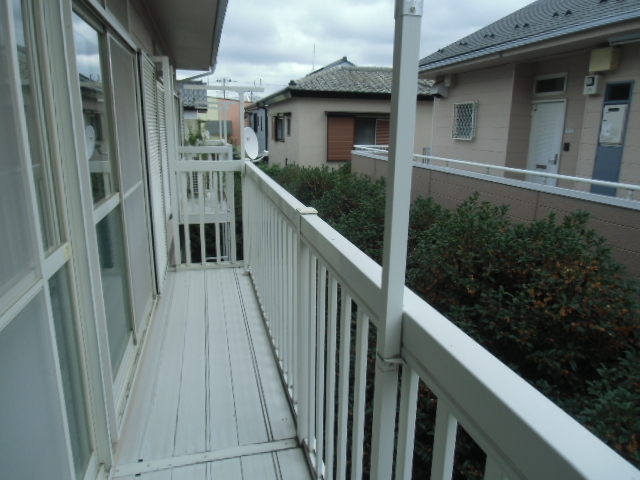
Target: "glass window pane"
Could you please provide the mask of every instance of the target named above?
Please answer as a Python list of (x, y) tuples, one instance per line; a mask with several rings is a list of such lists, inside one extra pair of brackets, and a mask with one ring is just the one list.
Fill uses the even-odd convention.
[(15, 104), (14, 71), (9, 54), (10, 48), (6, 16), (0, 14), (0, 144), (2, 151), (0, 156), (0, 313), (15, 299), (14, 295), (6, 295), (14, 287), (19, 290), (29, 287), (20, 283), (31, 283), (35, 278), (35, 245), (33, 241), (35, 234), (31, 221), (32, 217), (29, 210), (30, 198), (20, 147), (22, 136), (18, 114), (19, 105)]
[(107, 119), (103, 65), (98, 32), (82, 19), (74, 13), (73, 18), (73, 25), (77, 64), (82, 100), (82, 105), (85, 129), (84, 133), (86, 149), (91, 177), (93, 200), (97, 203), (108, 197), (117, 190), (113, 177), (110, 152), (109, 127)]
[(72, 306), (72, 296), (66, 266), (57, 272), (49, 281), (51, 304), (52, 308), (65, 403), (76, 478), (83, 478), (91, 455), (91, 446), (86, 403), (84, 377), (81, 364), (78, 337), (76, 329), (74, 312)]
[(133, 295), (137, 326), (141, 327), (145, 312), (152, 295), (152, 283), (150, 249), (147, 225), (143, 188), (141, 186), (125, 200), (125, 214), (127, 229), (132, 282), (133, 286)]
[(122, 231), (120, 207), (117, 207), (96, 225), (96, 230), (100, 260), (102, 287), (109, 342), (109, 347), (113, 377), (115, 378), (127, 345), (131, 331), (131, 321), (129, 303), (128, 286), (122, 240)]
[(120, 166), (123, 193), (127, 193), (130, 189), (142, 180), (142, 149), (140, 137), (139, 112), (140, 105), (136, 93), (136, 72), (135, 55), (111, 37), (109, 41), (110, 46), (112, 77), (112, 82), (114, 91), (115, 121), (117, 136), (118, 159)]
[(55, 365), (50, 333), (43, 303), (43, 294), (40, 294), (25, 307), (0, 333), (0, 420), (0, 479), (67, 479), (72, 477), (68, 460), (62, 411), (55, 371)]
[(25, 12), (22, 8), (21, 0), (13, 0), (17, 51), (25, 114), (32, 166), (36, 191), (39, 215), (44, 247), (44, 251), (49, 251), (60, 244), (60, 230), (53, 184), (50, 160), (48, 156), (48, 149), (44, 148), (47, 143), (46, 130), (41, 127), (43, 123), (39, 114), (42, 106), (36, 91), (36, 74), (29, 37), (26, 31), (24, 17)]

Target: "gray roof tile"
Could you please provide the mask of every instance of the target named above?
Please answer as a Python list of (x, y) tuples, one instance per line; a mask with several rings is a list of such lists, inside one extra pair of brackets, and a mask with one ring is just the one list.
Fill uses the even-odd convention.
[(459, 62), (471, 58), (477, 58), (496, 51), (509, 49), (524, 44), (530, 44), (545, 39), (558, 37), (578, 31), (618, 22), (623, 20), (640, 17), (640, 2), (636, 0), (538, 0), (517, 11), (421, 59), (419, 63), (421, 71)]
[[(295, 91), (340, 92), (382, 94), (391, 94), (392, 74), (392, 68), (382, 67), (344, 66), (338, 66), (310, 74), (296, 81), (289, 84), (288, 89)], [(418, 80), (418, 94), (429, 95), (429, 89), (425, 80)]]

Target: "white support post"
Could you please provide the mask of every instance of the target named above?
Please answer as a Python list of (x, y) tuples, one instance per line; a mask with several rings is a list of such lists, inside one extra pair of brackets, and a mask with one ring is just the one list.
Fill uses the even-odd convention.
[(378, 329), (373, 422), (371, 479), (392, 479), (395, 422), (397, 402), (398, 370), (401, 342), (401, 333), (409, 218), (412, 162), (415, 126), (420, 32), (423, 0), (395, 0), (395, 26), (389, 156), (389, 165), (385, 219), (382, 282), (383, 302), (382, 322)]

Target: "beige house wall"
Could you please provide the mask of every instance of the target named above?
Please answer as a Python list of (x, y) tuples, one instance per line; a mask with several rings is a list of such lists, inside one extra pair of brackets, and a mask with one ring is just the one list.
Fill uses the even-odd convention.
[(531, 116), (532, 106), (531, 101), (534, 70), (533, 66), (529, 64), (516, 65), (514, 69), (512, 93), (512, 103), (509, 121), (507, 147), (505, 162), (506, 166), (514, 168), (526, 169), (529, 145), (529, 141), (531, 126)]
[[(625, 183), (640, 184), (640, 64), (639, 47), (637, 43), (633, 43), (621, 46), (620, 64), (618, 70), (602, 73), (604, 83), (623, 81), (635, 81), (629, 111), (620, 176), (621, 181)], [(604, 100), (604, 95), (588, 97), (585, 107), (583, 133), (580, 148), (580, 162), (579, 171), (589, 176), (593, 173)]]
[[(434, 107), (434, 127), (432, 155), (442, 157), (527, 169), (532, 102), (559, 99), (567, 101), (562, 144), (568, 144), (568, 151), (562, 150), (559, 159), (559, 174), (591, 178), (594, 170), (604, 99), (604, 95), (589, 96), (583, 95), (584, 77), (589, 74), (589, 65), (592, 48), (583, 49), (542, 59), (475, 70), (455, 75), (456, 84), (450, 88), (448, 99), (436, 99)], [(620, 175), (620, 182), (640, 184), (640, 63), (638, 43), (619, 46), (621, 53), (619, 69), (601, 73), (603, 83), (636, 80), (630, 107)], [(451, 140), (453, 116), (453, 103), (478, 100), (477, 138), (472, 141)], [(534, 83), (537, 76), (567, 73), (566, 93), (555, 96), (533, 96)], [(570, 185), (560, 181), (557, 186), (589, 190), (586, 184)]]
[[(339, 166), (343, 162), (327, 162), (327, 112), (372, 113), (390, 113), (390, 101), (386, 100), (323, 99), (317, 98), (292, 98), (269, 106), (269, 161), (280, 165), (293, 164), (304, 166), (317, 167), (325, 165), (331, 167)], [(414, 153), (422, 154), (423, 148), (431, 146), (431, 139), (433, 112), (431, 101), (421, 101), (417, 103), (416, 124), (416, 131), (414, 137)], [(285, 142), (274, 141), (273, 117), (281, 113), (291, 113), (291, 136), (285, 135)]]
[[(630, 276), (640, 280), (640, 244), (637, 240), (640, 236), (640, 209), (609, 204), (603, 202), (542, 191), (532, 184), (530, 189), (493, 181), (418, 167), (413, 167), (411, 200), (421, 197), (432, 197), (438, 204), (450, 209), (455, 208), (475, 192), (479, 192), (481, 200), (488, 201), (496, 205), (510, 205), (509, 216), (516, 222), (531, 222), (535, 220), (547, 218), (551, 212), (556, 212), (560, 219), (572, 212), (583, 210), (591, 214), (589, 226), (605, 237), (612, 248), (613, 257), (626, 267)], [(376, 178), (387, 177), (388, 161), (352, 154), (351, 172), (363, 174)]]
[[(506, 156), (510, 116), (512, 105), (512, 88), (515, 68), (512, 64), (463, 73), (456, 75), (456, 85), (449, 89), (449, 98), (436, 98), (434, 102), (434, 117), (432, 155), (440, 157), (500, 165), (504, 165)], [(452, 139), (453, 104), (469, 101), (478, 101), (476, 138), (470, 141)]]

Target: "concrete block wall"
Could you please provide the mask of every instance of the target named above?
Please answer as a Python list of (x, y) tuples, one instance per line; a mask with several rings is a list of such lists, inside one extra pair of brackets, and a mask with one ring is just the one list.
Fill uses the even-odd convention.
[[(475, 192), (480, 193), (480, 199), (497, 205), (510, 204), (509, 215), (515, 222), (527, 222), (547, 218), (551, 212), (556, 212), (559, 219), (576, 210), (583, 210), (591, 213), (590, 227), (606, 238), (612, 247), (613, 258), (627, 267), (630, 276), (640, 281), (640, 210), (579, 198), (538, 190), (534, 184), (529, 188), (501, 183), (499, 178), (494, 181), (414, 166), (412, 178), (412, 201), (419, 197), (431, 196), (439, 204), (450, 209), (455, 208)], [(387, 177), (388, 161), (352, 154), (352, 172), (367, 175), (374, 178)]]

